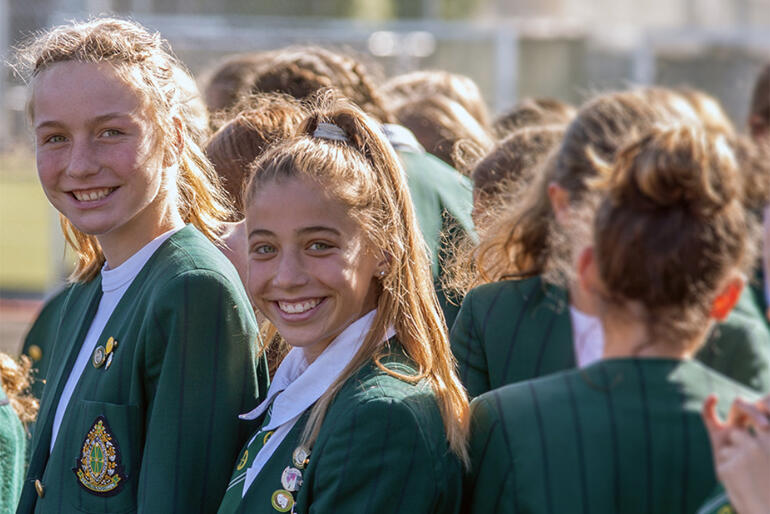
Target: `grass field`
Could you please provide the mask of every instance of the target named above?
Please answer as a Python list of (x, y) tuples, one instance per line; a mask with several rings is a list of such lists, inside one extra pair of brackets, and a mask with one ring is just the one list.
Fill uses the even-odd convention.
[(34, 159), (31, 153), (21, 151), (9, 154), (0, 154), (0, 291), (43, 293), (56, 282), (63, 257), (61, 238), (58, 234), (58, 221), (55, 213), (48, 203), (38, 183), (34, 165)]

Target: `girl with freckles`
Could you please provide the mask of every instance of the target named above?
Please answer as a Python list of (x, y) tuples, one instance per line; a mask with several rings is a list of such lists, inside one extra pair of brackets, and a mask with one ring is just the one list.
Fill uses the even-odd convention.
[(247, 434), (240, 428), (234, 415), (257, 403), (256, 392), (266, 390), (266, 372), (261, 362), (257, 374), (251, 346), (258, 339), (254, 314), (235, 270), (214, 244), (229, 210), (213, 170), (187, 128), (184, 87), (178, 80), (183, 68), (158, 36), (133, 23), (112, 18), (60, 26), (31, 40), (19, 53), (30, 83), (29, 115), (34, 131), (38, 174), (46, 196), (61, 215), (62, 229), (78, 260), (49, 337), (53, 342), (51, 364), (33, 437), (31, 459), (17, 512), (210, 512), (215, 510), (225, 490), (228, 470)]
[(329, 106), (316, 109), (303, 122), (296, 137), (268, 151), (255, 164), (244, 198), (248, 244), (248, 289), (252, 300), (291, 349), (277, 370), (265, 401), (242, 418), (254, 421), (260, 429), (250, 437), (236, 460), (220, 513), (326, 512), (345, 513), (452, 513), (458, 511), (467, 429), (467, 399), (456, 375), (442, 319), (433, 288), (429, 262), (416, 220), (405, 180), (394, 153), (371, 119), (352, 105), (326, 100)]

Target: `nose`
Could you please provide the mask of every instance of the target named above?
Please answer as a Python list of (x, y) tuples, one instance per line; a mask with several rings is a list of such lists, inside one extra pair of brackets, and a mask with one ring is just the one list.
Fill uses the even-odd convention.
[(278, 256), (275, 272), (272, 278), (272, 284), (274, 288), (285, 290), (291, 290), (303, 286), (308, 283), (308, 276), (301, 255), (296, 251), (282, 251)]
[(83, 178), (97, 173), (99, 169), (96, 158), (96, 154), (95, 150), (89, 141), (81, 138), (73, 138), (70, 149), (66, 172), (69, 177), (76, 178)]

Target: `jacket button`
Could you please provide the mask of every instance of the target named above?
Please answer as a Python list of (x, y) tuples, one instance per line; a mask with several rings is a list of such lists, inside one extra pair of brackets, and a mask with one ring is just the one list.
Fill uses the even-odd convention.
[(38, 478), (35, 482), (35, 488), (37, 493), (40, 498), (43, 498), (45, 493), (44, 487), (42, 483)]

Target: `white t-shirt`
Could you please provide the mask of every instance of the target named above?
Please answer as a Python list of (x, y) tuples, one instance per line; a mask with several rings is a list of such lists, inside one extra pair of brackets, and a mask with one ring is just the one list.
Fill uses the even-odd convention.
[(573, 341), (577, 366), (582, 368), (591, 364), (601, 359), (604, 346), (603, 329), (599, 318), (585, 313), (570, 305), (570, 311), (573, 333)]
[(94, 318), (86, 335), (61, 395), (56, 410), (53, 421), (51, 441), (49, 451), (53, 450), (61, 423), (72, 395), (84, 371), (90, 360), (102, 332), (120, 300), (138, 274), (157, 249), (172, 235), (184, 227), (179, 227), (166, 232), (154, 239), (119, 266), (111, 270), (106, 262), (102, 270), (102, 295)]

